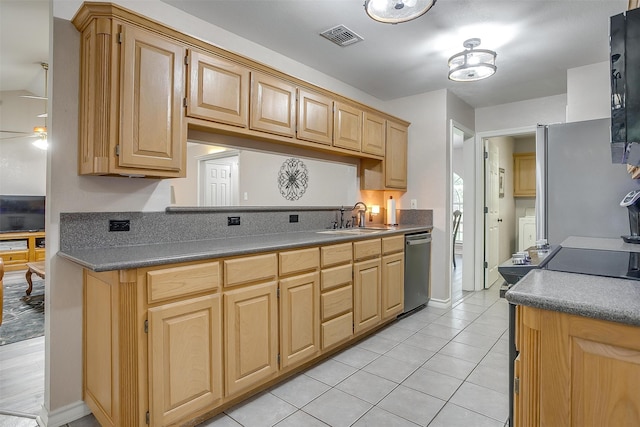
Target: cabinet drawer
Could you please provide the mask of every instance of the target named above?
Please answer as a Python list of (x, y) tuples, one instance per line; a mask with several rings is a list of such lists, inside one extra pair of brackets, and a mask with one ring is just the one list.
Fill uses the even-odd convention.
[(319, 253), (318, 248), (309, 248), (305, 249), (297, 250), (279, 253), (279, 269), (280, 275), (285, 275), (310, 270), (317, 269), (319, 265)]
[(386, 255), (391, 253), (403, 251), (404, 247), (404, 235), (394, 236), (390, 237), (382, 238), (382, 253)]
[(353, 300), (352, 285), (343, 287), (327, 292), (321, 294), (321, 305), (322, 321), (326, 321), (326, 320), (341, 314), (352, 311), (353, 307)]
[(277, 261), (276, 254), (269, 254), (245, 257), (226, 260), (224, 262), (224, 287), (235, 286), (252, 282), (274, 279), (277, 275)]
[(221, 283), (221, 277), (220, 262), (211, 262), (147, 271), (146, 275), (148, 298), (148, 302), (151, 303), (206, 291), (214, 291), (220, 287)]
[(322, 324), (322, 349), (324, 349), (348, 339), (353, 336), (353, 314), (350, 312)]
[(9, 265), (19, 263), (23, 263), (28, 262), (28, 251), (7, 251), (1, 253), (0, 256), (3, 260), (6, 265)]
[(321, 290), (326, 291), (330, 289), (348, 284), (352, 282), (353, 275), (352, 271), (352, 264), (335, 267), (328, 269), (322, 270), (321, 275)]
[(321, 265), (323, 268), (329, 266), (346, 263), (352, 260), (352, 243), (345, 243), (341, 244), (321, 247)]
[(35, 261), (44, 261), (46, 257), (46, 254), (45, 249), (36, 249), (35, 252)]
[(354, 260), (358, 260), (380, 256), (381, 252), (381, 239), (373, 239), (375, 240), (358, 241), (353, 243), (354, 251)]

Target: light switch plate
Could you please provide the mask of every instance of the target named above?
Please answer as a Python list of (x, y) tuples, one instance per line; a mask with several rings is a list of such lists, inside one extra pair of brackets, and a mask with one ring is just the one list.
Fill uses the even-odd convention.
[(410, 202), (410, 208), (413, 209), (417, 209), (417, 199), (411, 199)]

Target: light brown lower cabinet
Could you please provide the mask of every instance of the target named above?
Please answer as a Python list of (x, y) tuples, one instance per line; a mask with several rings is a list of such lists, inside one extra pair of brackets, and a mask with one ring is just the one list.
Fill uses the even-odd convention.
[(318, 271), (280, 280), (280, 359), (282, 368), (291, 367), (311, 359), (320, 352), (320, 284)]
[(224, 306), (225, 338), (224, 342), (225, 358), (225, 391), (227, 396), (235, 394), (256, 384), (274, 377), (278, 369), (277, 357), (278, 353), (278, 321), (277, 282), (273, 281), (240, 289), (224, 292)]
[(102, 426), (168, 426), (191, 425), (194, 420), (213, 415), (292, 373), (311, 365), (322, 356), (348, 346), (350, 342), (393, 320), (393, 315), (402, 311), (403, 254), (399, 236), (292, 250), (127, 270), (103, 272), (84, 271), (83, 341), (84, 361), (84, 400)]
[(640, 382), (640, 328), (623, 324), (518, 305), (516, 345), (520, 352), (515, 364), (516, 389), (514, 395), (514, 421), (516, 427), (549, 426), (593, 427), (600, 426), (640, 426), (640, 394), (637, 389)]
[(381, 282), (381, 262), (380, 258), (354, 263), (354, 333), (359, 333), (375, 326), (382, 320), (380, 300)]
[(152, 308), (148, 311), (149, 323), (149, 393), (150, 417), (160, 425), (167, 425), (184, 418), (190, 414), (215, 405), (222, 397), (222, 360), (221, 299), (219, 294), (200, 297)]

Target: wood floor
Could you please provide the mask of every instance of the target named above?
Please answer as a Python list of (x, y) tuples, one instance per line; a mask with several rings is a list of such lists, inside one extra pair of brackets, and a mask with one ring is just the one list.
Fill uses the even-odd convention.
[(45, 364), (44, 349), (44, 337), (39, 337), (6, 345), (0, 347), (0, 414), (10, 415), (29, 416), (35, 418), (40, 412), (43, 403), (44, 393), (44, 368)]
[[(45, 364), (44, 347), (44, 336), (0, 346), (0, 414), (24, 416), (34, 418), (40, 413), (44, 397), (44, 368)], [(4, 279), (5, 283), (14, 280), (24, 280), (25, 270), (5, 272)], [(4, 425), (0, 421), (0, 426)]]

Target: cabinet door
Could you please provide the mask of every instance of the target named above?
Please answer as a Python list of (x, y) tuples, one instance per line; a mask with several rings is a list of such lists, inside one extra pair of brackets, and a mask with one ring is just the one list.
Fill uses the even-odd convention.
[(378, 258), (367, 261), (356, 263), (354, 265), (354, 332), (358, 333), (376, 325), (381, 321), (381, 308), (380, 301), (381, 279), (381, 260)]
[(386, 121), (383, 117), (365, 111), (363, 114), (363, 127), (362, 148), (362, 152), (376, 155), (385, 156), (386, 125)]
[(334, 112), (334, 146), (356, 151), (361, 151), (362, 133), (362, 111), (358, 109), (348, 105), (336, 102)]
[(123, 26), (122, 66), (121, 71), (122, 80), (121, 93), (121, 112), (120, 145), (118, 163), (120, 167), (151, 169), (174, 171), (184, 171), (184, 158), (186, 147), (186, 129), (183, 118), (182, 103), (184, 96), (184, 87), (183, 64), (186, 51), (184, 47), (162, 37), (135, 27)]
[(286, 136), (292, 138), (295, 134), (295, 86), (287, 81), (263, 74), (259, 73), (252, 73), (251, 82), (251, 104), (250, 125), (251, 129)]
[(514, 163), (514, 186), (513, 195), (516, 197), (535, 197), (536, 193), (536, 177), (535, 173), (536, 167), (536, 162), (535, 153), (518, 153), (513, 155)]
[(408, 137), (408, 127), (389, 121), (388, 120), (386, 131), (385, 179), (386, 187), (407, 189), (407, 159)]
[(402, 313), (404, 302), (404, 252), (383, 257), (382, 264), (382, 318), (386, 319), (398, 314)]
[(297, 134), (297, 138), (331, 146), (333, 139), (333, 100), (323, 95), (302, 89), (298, 89), (298, 101)]
[(189, 417), (193, 413), (208, 407), (213, 407), (222, 396), (221, 311), (220, 294), (202, 297), (164, 305), (149, 309), (149, 398), (151, 425), (164, 426)]
[(278, 307), (276, 293), (278, 283), (274, 281), (235, 290), (224, 292), (225, 356), (225, 394), (230, 395), (243, 391), (251, 387), (274, 377), (278, 369), (277, 363), (278, 345)]
[(249, 70), (243, 66), (214, 56), (191, 50), (189, 54), (189, 66), (187, 115), (194, 117), (242, 127), (248, 127), (248, 114), (250, 75)]
[(281, 364), (282, 368), (295, 365), (310, 359), (316, 355), (320, 348), (320, 315), (319, 311), (320, 301), (320, 293), (319, 274), (316, 272), (280, 280), (280, 344)]

